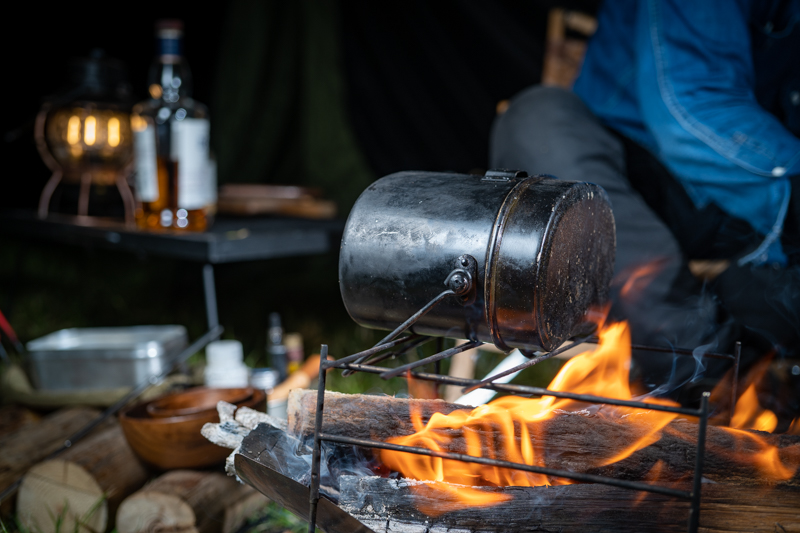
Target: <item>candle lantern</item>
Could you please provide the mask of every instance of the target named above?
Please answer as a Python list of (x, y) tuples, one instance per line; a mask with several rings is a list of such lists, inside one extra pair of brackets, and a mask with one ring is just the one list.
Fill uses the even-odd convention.
[(130, 120), (131, 90), (124, 65), (120, 61), (107, 57), (101, 50), (94, 50), (90, 57), (71, 60), (68, 71), (68, 87), (45, 101), (36, 119), (35, 136), (37, 148), (44, 162), (53, 173), (41, 194), (38, 213), (40, 218), (47, 218), (51, 198), (60, 182), (80, 184), (78, 216), (87, 216), (91, 185), (117, 186), (124, 204), (126, 223), (133, 224), (135, 205), (128, 181), (133, 159), (132, 136)]

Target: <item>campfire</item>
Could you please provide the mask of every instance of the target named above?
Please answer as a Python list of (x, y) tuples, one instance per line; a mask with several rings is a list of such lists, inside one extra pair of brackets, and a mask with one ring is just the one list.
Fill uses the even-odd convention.
[[(694, 445), (695, 435), (685, 433), (670, 423), (679, 418), (680, 414), (615, 406), (594, 406), (578, 401), (547, 396), (538, 398), (507, 396), (470, 411), (460, 410), (447, 414), (435, 413), (426, 424), (412, 404), (410, 417), (416, 433), (391, 439), (387, 442), (439, 451), (459, 451), (475, 457), (501, 458), (518, 463), (543, 467), (552, 466), (549, 457), (559, 454), (560, 441), (547, 439), (548, 421), (557, 417), (590, 417), (622, 426), (632, 438), (609, 443), (600, 454), (592, 456), (582, 468), (592, 471), (620, 462), (642, 449), (660, 441), (665, 431)], [(447, 483), (469, 486), (537, 486), (571, 484), (575, 480), (383, 449), (379, 455), (384, 465), (410, 479), (439, 482), (426, 485), (426, 496), (439, 490), (467, 505), (494, 505), (508, 500), (511, 495), (489, 494), (463, 486), (454, 491)], [(549, 385), (548, 390), (594, 395), (621, 400), (634, 400), (661, 405), (680, 406), (670, 400), (649, 396), (635, 397), (629, 382), (631, 353), (629, 332), (625, 323), (616, 323), (602, 329), (598, 349), (585, 352), (569, 360)], [(755, 381), (747, 387), (736, 404), (730, 427), (721, 428), (733, 437), (731, 461), (754, 467), (763, 481), (777, 483), (791, 479), (798, 472), (798, 448), (783, 450), (760, 435), (744, 430), (773, 431), (778, 423), (775, 414), (759, 406)], [(658, 481), (666, 464), (660, 458), (643, 479)], [(690, 481), (688, 471), (675, 479), (674, 473), (669, 479), (674, 482)], [(796, 419), (791, 427), (796, 431), (800, 425)], [(696, 419), (683, 417), (694, 424)]]
[[(246, 433), (234, 420), (243, 419), (250, 430), (260, 421), (267, 421), (249, 434), (232, 458), (231, 471), (307, 519), (310, 489), (303, 487), (294, 493), (276, 482), (276, 476), (286, 485), (288, 478), (313, 488), (313, 444), (317, 438), (321, 465), (318, 478), (323, 495), (319, 500), (317, 524), (327, 531), (346, 531), (367, 525), (363, 531), (417, 531), (408, 524), (436, 524), (466, 531), (502, 531), (506, 521), (490, 526), (486, 524), (509, 512), (509, 520), (519, 520), (518, 513), (530, 513), (530, 505), (552, 505), (552, 512), (537, 511), (541, 525), (578, 525), (557, 512), (565, 501), (575, 501), (587, 531), (594, 530), (621, 513), (634, 531), (686, 531), (685, 521), (691, 507), (679, 499), (691, 495), (698, 467), (697, 449), (701, 449), (702, 506), (708, 518), (698, 524), (711, 529), (740, 522), (746, 530), (759, 530), (756, 525), (792, 524), (800, 521), (800, 438), (797, 419), (785, 435), (771, 435), (777, 424), (777, 416), (759, 405), (755, 390), (764, 368), (754, 368), (746, 378), (733, 412), (711, 415), (706, 437), (701, 436), (702, 414), (687, 415), (688, 410), (669, 400), (635, 393), (630, 384), (630, 338), (625, 323), (614, 323), (601, 329), (597, 346), (569, 359), (546, 390), (563, 396), (505, 396), (475, 409), (438, 400), (326, 393), (320, 406), (317, 391), (294, 390), (290, 399), (288, 426), (276, 430), (277, 421), (247, 412), (220, 415), (227, 421), (213, 430), (222, 433)], [(327, 365), (379, 373), (388, 369), (347, 362), (352, 356)], [(724, 398), (730, 385), (723, 379), (709, 397)], [(407, 379), (433, 381), (435, 374), (406, 372)], [(606, 399), (616, 404), (591, 403), (573, 398), (582, 395)], [(531, 471), (528, 467), (546, 472), (567, 472), (571, 477)], [(478, 462), (467, 462), (443, 455), (476, 458)], [(497, 466), (496, 461), (519, 464), (517, 468)], [(496, 388), (517, 389), (521, 386), (497, 384)], [(650, 487), (649, 493), (625, 489)], [(648, 502), (658, 506), (658, 512), (649, 511)], [(463, 380), (462, 386), (474, 385), (476, 380)], [(455, 379), (437, 375), (441, 383)], [(343, 512), (358, 522), (346, 522)]]

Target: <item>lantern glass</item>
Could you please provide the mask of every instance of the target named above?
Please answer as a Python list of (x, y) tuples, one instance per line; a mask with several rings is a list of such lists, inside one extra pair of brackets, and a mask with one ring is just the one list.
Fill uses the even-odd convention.
[(48, 149), (63, 171), (65, 182), (79, 183), (84, 174), (90, 174), (94, 184), (109, 185), (114, 184), (116, 177), (131, 161), (133, 152), (130, 119), (129, 114), (120, 110), (89, 103), (81, 108), (73, 104), (50, 110), (46, 118), (45, 135)]

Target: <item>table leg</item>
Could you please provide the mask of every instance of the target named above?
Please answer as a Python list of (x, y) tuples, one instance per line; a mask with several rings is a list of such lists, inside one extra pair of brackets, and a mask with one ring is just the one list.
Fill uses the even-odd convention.
[(219, 325), (214, 275), (213, 265), (209, 263), (203, 266), (203, 280), (205, 300), (208, 326), (209, 330), (213, 330)]

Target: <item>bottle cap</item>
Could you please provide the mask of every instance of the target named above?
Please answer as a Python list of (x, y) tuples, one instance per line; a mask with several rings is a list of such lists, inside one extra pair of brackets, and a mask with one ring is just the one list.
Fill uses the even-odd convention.
[(222, 368), (230, 366), (241, 366), (243, 363), (243, 350), (241, 342), (234, 340), (220, 340), (209, 343), (206, 347), (206, 353), (207, 367), (218, 367)]
[(243, 365), (237, 365), (224, 368), (214, 367), (206, 367), (204, 375), (204, 382), (207, 387), (220, 388), (243, 388), (248, 386), (249, 380), (249, 368)]
[(178, 19), (160, 19), (156, 21), (155, 26), (156, 32), (159, 32), (163, 30), (169, 30), (182, 32), (184, 28), (183, 21)]

